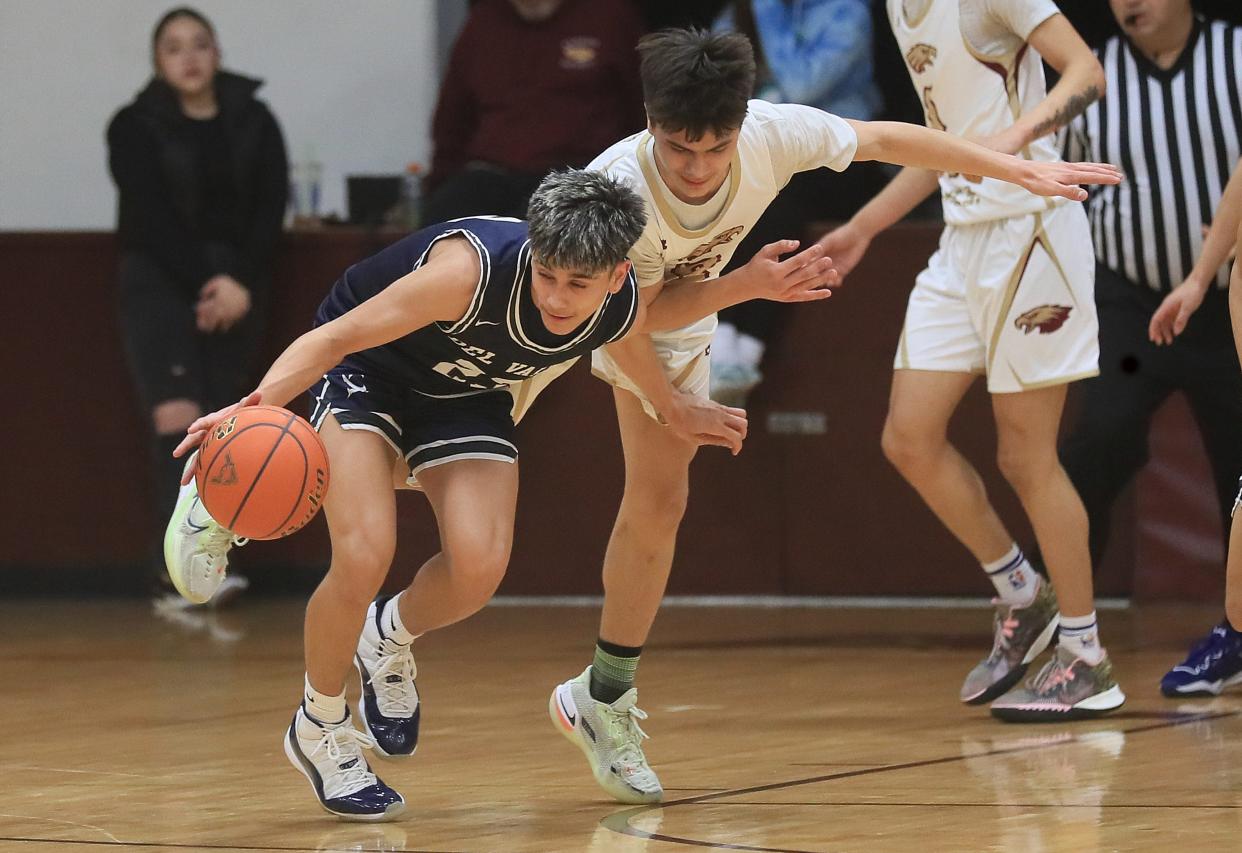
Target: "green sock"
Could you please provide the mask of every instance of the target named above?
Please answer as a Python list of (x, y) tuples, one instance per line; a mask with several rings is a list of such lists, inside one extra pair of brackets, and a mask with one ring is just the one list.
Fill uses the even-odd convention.
[(613, 644), (599, 638), (592, 663), (589, 689), (593, 699), (608, 704), (612, 704), (633, 686), (642, 647), (629, 647)]

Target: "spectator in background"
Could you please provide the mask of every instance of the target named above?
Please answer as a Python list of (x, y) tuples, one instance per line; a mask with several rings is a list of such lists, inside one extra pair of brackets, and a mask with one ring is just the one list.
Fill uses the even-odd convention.
[[(751, 38), (759, 68), (755, 97), (772, 102), (806, 104), (849, 119), (872, 120), (882, 109), (881, 95), (874, 81), (872, 15), (867, 0), (738, 0), (726, 7), (713, 28), (717, 31), (737, 30)], [(840, 172), (822, 169), (795, 174), (740, 245), (725, 273), (746, 263), (763, 246), (782, 239), (804, 239), (807, 223), (813, 219), (846, 220), (866, 202), (877, 173), (873, 163)], [(712, 349), (711, 396), (718, 401), (742, 407), (750, 390), (761, 380), (760, 363), (766, 347), (775, 334), (784, 312), (778, 303), (756, 299), (722, 311)]]
[[(1218, 695), (1224, 688), (1242, 682), (1242, 525), (1238, 509), (1242, 502), (1242, 485), (1241, 481), (1227, 522), (1225, 617), (1193, 646), (1185, 660), (1170, 670), (1161, 681), (1162, 694), (1171, 697), (1194, 695)], [(1204, 269), (1210, 272), (1222, 267), (1225, 258), (1236, 254), (1236, 249), (1242, 242), (1242, 163), (1238, 163), (1224, 191), (1209, 233), (1205, 239), (1200, 259), (1188, 280), (1166, 299), (1151, 321), (1152, 339), (1168, 338), (1171, 334), (1180, 334), (1187, 322), (1181, 311), (1203, 297), (1191, 295), (1187, 304), (1174, 295), (1194, 285), (1196, 271)], [(1236, 379), (1239, 357), (1242, 353), (1242, 266), (1235, 257), (1226, 297), (1235, 346), (1232, 364)], [(1225, 394), (1237, 391), (1226, 386), (1221, 389)], [(1208, 291), (1205, 283), (1200, 289)]]
[[(1065, 146), (1067, 158), (1087, 157), (1120, 165), (1128, 178), (1121, 185), (1091, 192), (1089, 207), (1097, 266), (1095, 295), (1100, 323), (1100, 376), (1082, 384), (1080, 416), (1061, 448), (1062, 463), (1087, 507), (1093, 563), (1098, 565), (1107, 544), (1112, 507), (1118, 495), (1148, 460), (1148, 435), (1153, 414), (1175, 390), (1187, 395), (1211, 462), (1223, 531), (1228, 531), (1242, 458), (1242, 379), (1230, 324), (1225, 257), (1236, 233), (1236, 219), (1204, 240), (1220, 209), (1225, 189), (1242, 153), (1242, 29), (1196, 16), (1189, 0), (1109, 0), (1121, 32), (1096, 49), (1107, 75), (1108, 95), (1069, 125)], [(1198, 691), (1202, 674), (1192, 668), (1170, 671), (1162, 686), (1167, 695)], [(1201, 663), (1218, 649), (1210, 644), (1199, 651)]]
[(544, 175), (555, 167), (582, 166), (618, 138), (643, 129), (645, 122), (635, 45), (643, 30), (639, 16), (628, 0), (482, 0), (473, 7), (454, 46), (438, 100), (432, 127), (434, 150), (431, 171), (426, 180), (425, 222), (438, 222), (469, 215), (490, 214), (524, 217), (528, 198)]
[(1242, 88), (1235, 65), (1242, 61), (1242, 29), (1196, 17), (1188, 0), (1109, 0), (1122, 32), (1096, 49), (1108, 77), (1109, 94), (1069, 125), (1064, 149), (1067, 157), (1090, 156), (1122, 166), (1128, 180), (1106, 192), (1092, 191), (1089, 203), (1097, 266), (1096, 295), (1100, 321), (1101, 376), (1082, 384), (1080, 415), (1060, 451), (1065, 466), (1089, 512), (1093, 561), (1098, 564), (1107, 543), (1111, 508), (1118, 494), (1147, 460), (1147, 435), (1153, 413), (1176, 389), (1186, 392), (1202, 433), (1215, 476), (1221, 517), (1228, 529), (1236, 475), (1242, 468), (1242, 379), (1233, 346), (1226, 296), (1227, 275), (1216, 252), (1203, 252), (1204, 228), (1212, 221), (1232, 169), (1242, 155)]
[[(248, 375), (261, 333), (264, 304), (287, 201), (287, 159), (281, 131), (271, 111), (253, 95), (262, 82), (220, 69), (220, 48), (212, 24), (196, 10), (181, 6), (163, 15), (152, 36), (153, 77), (137, 97), (114, 116), (107, 130), (110, 171), (118, 189), (118, 235), (121, 251), (119, 286), (121, 323), (130, 370), (154, 432), (151, 449), (156, 485), (158, 519), (170, 517), (176, 502), (183, 463), (171, 455), (192, 421), (237, 399), (252, 378)], [(247, 587), (244, 577), (232, 575), (213, 600), (215, 604)], [(167, 585), (162, 559), (157, 560), (159, 579)]]

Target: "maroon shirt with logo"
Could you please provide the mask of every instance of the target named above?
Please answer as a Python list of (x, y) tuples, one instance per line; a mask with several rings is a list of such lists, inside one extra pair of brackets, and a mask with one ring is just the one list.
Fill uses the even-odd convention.
[(635, 44), (643, 32), (640, 16), (629, 0), (567, 0), (547, 21), (525, 22), (507, 0), (481, 0), (473, 8), (455, 44), (443, 82), (433, 122), (434, 154), (429, 186), (477, 160), (520, 172), (541, 173), (555, 166), (582, 166), (618, 139), (642, 129), (645, 123)]

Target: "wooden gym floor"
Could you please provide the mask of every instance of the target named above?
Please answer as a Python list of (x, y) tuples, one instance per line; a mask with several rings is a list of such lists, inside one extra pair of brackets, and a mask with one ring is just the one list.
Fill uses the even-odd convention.
[(9, 692), (0, 703), (0, 851), (91, 853), (131, 851), (603, 851), (657, 853), (701, 849), (768, 851), (1209, 851), (1242, 849), (1242, 696), (1173, 702), (1158, 695), (1158, 678), (1218, 616), (1213, 608), (1150, 608), (1105, 612), (1101, 621), (1130, 702), (1106, 720), (1063, 725), (1008, 726), (955, 699), (962, 676), (989, 645), (987, 610), (666, 608), (639, 670), (641, 706), (649, 712), (647, 752), (668, 790), (662, 807), (627, 808), (602, 798), (578, 752), (554, 731), (545, 713), (549, 690), (587, 664), (597, 615), (595, 609), (495, 607), (416, 644), (425, 711), (421, 746), (413, 759), (373, 761), (380, 775), (404, 793), (410, 806), (402, 822), (382, 825), (342, 824), (319, 809), (305, 780), (286, 763), (280, 740), (300, 695), (301, 600), (250, 600), (230, 611), (157, 620), (145, 602), (0, 601), (0, 663)]

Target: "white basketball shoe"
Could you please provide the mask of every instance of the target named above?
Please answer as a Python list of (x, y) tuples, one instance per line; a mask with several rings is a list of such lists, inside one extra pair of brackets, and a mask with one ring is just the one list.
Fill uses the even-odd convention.
[[(212, 518), (200, 501), (195, 480), (181, 486), (176, 505), (165, 532), (163, 545), (166, 568), (173, 585), (181, 597), (194, 604), (205, 604), (215, 596), (227, 593), (230, 597), (244, 590), (248, 584), (244, 579), (235, 579), (241, 583), (225, 584), (229, 550), (235, 545), (244, 545), (248, 540), (235, 536)], [(187, 464), (187, 468), (194, 463), (193, 455)]]
[(638, 804), (658, 802), (663, 799), (663, 789), (656, 775), (647, 762), (640, 742), (648, 737), (639, 726), (639, 721), (647, 718), (647, 714), (635, 706), (638, 692), (633, 687), (610, 705), (596, 700), (590, 694), (590, 666), (581, 675), (560, 685), (552, 692), (549, 702), (549, 715), (559, 731), (585, 754), (597, 782), (613, 798), (624, 803)]

